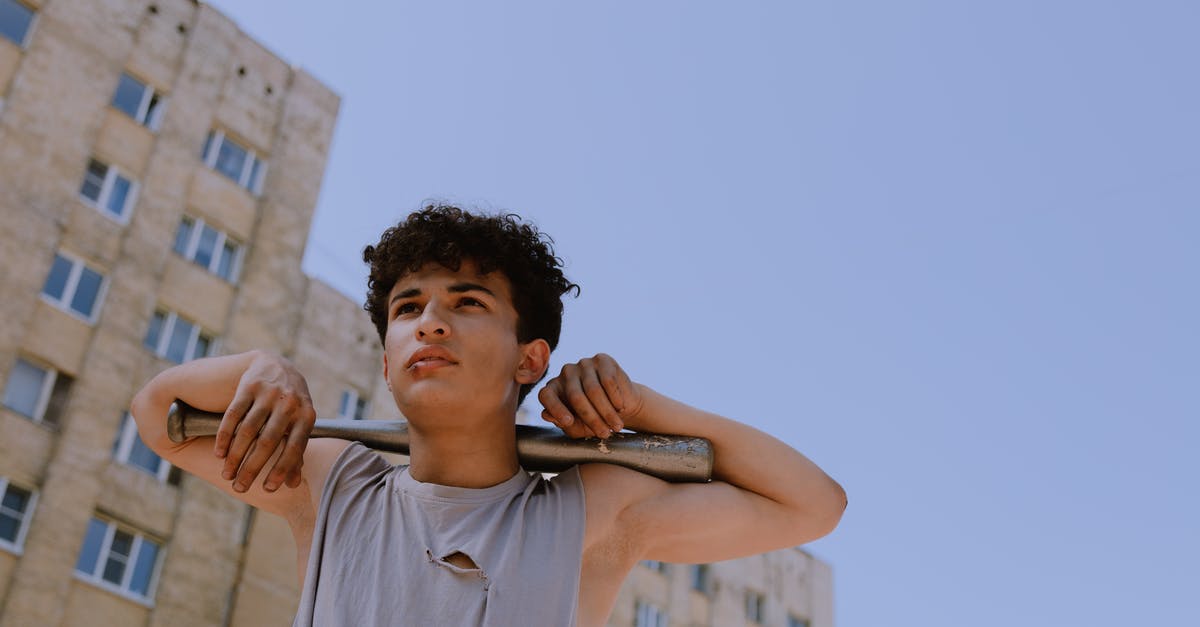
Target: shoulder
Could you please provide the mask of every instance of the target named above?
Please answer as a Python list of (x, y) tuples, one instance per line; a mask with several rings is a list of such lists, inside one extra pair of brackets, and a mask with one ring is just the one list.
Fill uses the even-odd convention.
[(631, 469), (610, 464), (596, 463), (579, 465), (578, 469), (585, 495), (586, 526), (585, 544), (591, 545), (615, 541), (622, 537), (628, 539), (636, 536), (636, 530), (627, 525), (629, 512), (639, 504), (655, 497), (670, 486), (667, 482)]
[(302, 471), (303, 478), (309, 489), (309, 500), (314, 509), (319, 505), (327, 483), (334, 474), (349, 464), (362, 465), (371, 463), (372, 458), (383, 461), (381, 457), (373, 453), (357, 442), (332, 438), (314, 438), (307, 443)]

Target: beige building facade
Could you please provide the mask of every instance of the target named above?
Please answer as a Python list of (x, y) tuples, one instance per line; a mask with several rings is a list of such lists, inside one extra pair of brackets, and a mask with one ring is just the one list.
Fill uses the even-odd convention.
[[(203, 356), (265, 348), (289, 356), (305, 374), (320, 416), (398, 418), (380, 374), (381, 355), (374, 329), (358, 304), (300, 269), (341, 99), (310, 75), (273, 55), (213, 8), (190, 0), (0, 0), (0, 268), (0, 524), (0, 626), (59, 625), (281, 626), (289, 624), (298, 599), (294, 544), (286, 525), (170, 468), (141, 444), (125, 412), (140, 384), (172, 364)], [(831, 576), (828, 566), (797, 549), (705, 566), (641, 564), (629, 578), (614, 609), (611, 625), (833, 625)]]

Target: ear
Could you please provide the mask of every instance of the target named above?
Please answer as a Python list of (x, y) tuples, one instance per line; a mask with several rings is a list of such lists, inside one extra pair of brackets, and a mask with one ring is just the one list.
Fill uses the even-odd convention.
[(390, 378), (388, 380), (388, 359), (385, 351), (383, 354), (383, 376), (387, 385), (390, 390), (391, 388)]
[(540, 380), (548, 367), (550, 354), (550, 347), (544, 339), (535, 339), (520, 346), (522, 357), (513, 379), (520, 384), (533, 384)]

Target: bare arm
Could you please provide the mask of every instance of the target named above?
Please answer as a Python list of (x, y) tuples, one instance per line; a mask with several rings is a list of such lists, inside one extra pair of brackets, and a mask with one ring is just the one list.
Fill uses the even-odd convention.
[[(601, 355), (582, 361), (548, 383), (540, 397), (547, 409), (543, 416), (578, 438), (624, 426), (636, 431), (671, 433), (708, 438), (714, 446), (714, 481), (709, 484), (672, 484), (618, 467), (598, 465), (582, 469), (589, 499), (589, 534), (621, 535), (632, 551), (631, 559), (647, 558), (675, 562), (703, 562), (723, 560), (803, 544), (830, 533), (839, 522), (846, 503), (845, 491), (813, 462), (779, 440), (752, 427), (675, 401), (642, 385), (633, 384), (610, 356)], [(594, 504), (604, 511), (592, 512)]]
[[(318, 445), (306, 455), (307, 437), (316, 418), (303, 377), (284, 358), (258, 350), (240, 354), (195, 360), (166, 370), (151, 379), (135, 397), (130, 408), (143, 441), (161, 457), (251, 505), (289, 518), (311, 501), (311, 474), (329, 470), (324, 458), (331, 462), (340, 450), (335, 440)], [(178, 445), (168, 440), (165, 418), (170, 405), (176, 398), (202, 410), (225, 412), (221, 433), (215, 438), (196, 438)], [(264, 469), (268, 471), (260, 484), (254, 480)], [(313, 463), (311, 469), (304, 465), (307, 456)], [(297, 490), (303, 484), (309, 484), (310, 490)]]

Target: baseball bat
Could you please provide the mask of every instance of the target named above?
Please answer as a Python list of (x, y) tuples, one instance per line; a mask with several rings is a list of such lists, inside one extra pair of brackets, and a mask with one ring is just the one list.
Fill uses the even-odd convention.
[[(586, 463), (607, 463), (622, 466), (672, 482), (709, 482), (712, 473), (713, 455), (711, 443), (705, 438), (641, 433), (615, 433), (605, 441), (597, 438), (572, 439), (559, 429), (518, 424), (516, 442), (519, 461), (525, 470), (539, 472), (561, 472), (574, 465)], [(399, 420), (370, 420), (318, 419), (309, 437), (326, 437), (357, 441), (372, 449), (408, 455), (410, 442), (407, 422)], [(177, 400), (170, 408), (167, 421), (168, 437), (176, 444), (192, 437), (211, 436), (217, 433), (222, 417), (221, 413), (199, 410)]]

